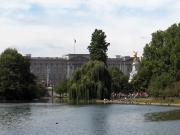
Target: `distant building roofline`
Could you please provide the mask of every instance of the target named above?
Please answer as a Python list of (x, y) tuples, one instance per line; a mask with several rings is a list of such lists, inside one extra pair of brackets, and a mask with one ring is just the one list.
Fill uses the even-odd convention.
[[(64, 55), (61, 57), (34, 57), (30, 54), (26, 54), (25, 57), (30, 57), (32, 59), (42, 59), (42, 60), (46, 59), (50, 60), (51, 58), (51, 60), (66, 59), (70, 59), (77, 56), (77, 57), (80, 56), (90, 57), (90, 54), (76, 54), (70, 53), (65, 55)], [(115, 55), (117, 57), (109, 57), (107, 58), (112, 60), (115, 59), (113, 60), (121, 59), (123, 61), (130, 60), (134, 57), (129, 56)]]

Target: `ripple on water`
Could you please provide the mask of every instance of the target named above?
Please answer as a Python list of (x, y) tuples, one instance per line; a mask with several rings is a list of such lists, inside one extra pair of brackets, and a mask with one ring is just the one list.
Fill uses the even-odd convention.
[[(0, 104), (0, 135), (168, 135), (172, 134), (175, 135), (179, 135), (180, 120), (179, 119), (180, 115), (180, 111), (171, 111), (179, 108), (172, 107), (150, 106), (128, 105), (77, 105), (79, 106), (56, 104), (42, 104), (37, 103), (33, 104)], [(172, 121), (160, 122), (163, 120), (165, 121), (165, 116), (169, 118), (167, 120), (174, 120)], [(156, 121), (159, 117), (161, 114), (161, 121)], [(154, 120), (153, 122), (145, 122), (147, 121), (151, 121)], [(160, 113), (153, 113), (155, 112), (162, 112)], [(156, 119), (153, 117), (156, 116)]]

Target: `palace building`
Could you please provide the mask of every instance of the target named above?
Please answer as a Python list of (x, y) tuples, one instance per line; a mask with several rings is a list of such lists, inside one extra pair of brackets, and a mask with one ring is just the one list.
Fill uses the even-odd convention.
[[(88, 62), (90, 57), (89, 54), (69, 54), (62, 57), (31, 57), (31, 55), (25, 55), (30, 58), (31, 62), (30, 71), (36, 76), (39, 81), (43, 82), (48, 86), (55, 85), (62, 80), (68, 79), (75, 69), (79, 68), (84, 64)], [(119, 68), (122, 72), (128, 76), (129, 76), (132, 69), (132, 66), (133, 58), (129, 56), (125, 56), (123, 57), (119, 55), (117, 55), (116, 58), (108, 58), (107, 63), (109, 68), (110, 67), (115, 67)]]

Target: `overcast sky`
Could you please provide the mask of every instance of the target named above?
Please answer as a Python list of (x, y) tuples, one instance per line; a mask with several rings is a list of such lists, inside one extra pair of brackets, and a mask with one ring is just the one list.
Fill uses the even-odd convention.
[(65, 54), (73, 53), (73, 49), (74, 37), (77, 41), (76, 46), (76, 53), (88, 53), (87, 47), (90, 43), (91, 35), (95, 28), (101, 29), (107, 34), (107, 41), (111, 44), (108, 51), (108, 56), (113, 57), (116, 55), (132, 55), (132, 50), (138, 51), (139, 55), (141, 55), (143, 51), (143, 47), (151, 40), (151, 33), (152, 33), (158, 30), (164, 30), (172, 24), (180, 22), (180, 0), (0, 0), (0, 52), (9, 47), (18, 49), (23, 54), (32, 54), (32, 56), (45, 56), (60, 57)]

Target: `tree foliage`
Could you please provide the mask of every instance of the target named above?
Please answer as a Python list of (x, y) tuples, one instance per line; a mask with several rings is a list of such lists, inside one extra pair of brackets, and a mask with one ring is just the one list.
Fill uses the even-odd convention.
[(59, 95), (66, 93), (67, 93), (68, 85), (68, 81), (67, 80), (63, 80), (55, 86), (55, 89), (56, 93), (61, 94)]
[(110, 44), (111, 43), (107, 43), (106, 40), (106, 34), (101, 30), (95, 29), (94, 33), (92, 35), (91, 42), (89, 46), (88, 45), (88, 49), (90, 53), (90, 58), (92, 61), (96, 60), (104, 62), (106, 65), (107, 57), (107, 53), (108, 47)]
[(151, 94), (152, 92), (157, 96), (161, 95), (164, 91), (167, 86), (168, 88), (169, 83), (171, 83), (177, 80), (179, 80), (180, 60), (180, 24), (174, 24), (166, 30), (164, 31), (158, 31), (152, 34), (152, 41), (148, 44), (145, 45), (143, 56), (137, 76), (134, 78), (133, 83), (136, 84), (137, 88), (142, 89), (149, 89)]
[(177, 97), (179, 97), (180, 95), (180, 81), (176, 81), (178, 82), (174, 82), (167, 87), (166, 88), (164, 94), (164, 96)]
[(95, 29), (94, 34), (93, 32), (91, 42), (88, 47), (90, 54), (90, 61), (82, 67), (76, 70), (68, 81), (68, 91), (70, 99), (75, 100), (87, 100), (98, 99), (102, 99), (107, 98), (105, 99), (110, 99), (111, 93), (111, 76), (107, 68), (106, 62), (107, 60), (107, 52), (109, 44), (105, 41), (106, 37), (105, 33), (101, 30), (99, 30)]
[(172, 76), (168, 73), (163, 73), (159, 76), (153, 76), (153, 77), (150, 81), (149, 87), (148, 88), (151, 95), (156, 97), (161, 96), (166, 96), (165, 93), (165, 88), (171, 84), (172, 84), (173, 80)]
[(111, 77), (104, 63), (99, 61), (90, 61), (81, 68), (75, 71), (70, 80), (70, 84), (68, 89), (69, 91), (69, 93), (70, 99), (77, 100), (82, 100), (101, 99), (105, 99), (103, 98), (109, 99), (111, 94)]
[(30, 73), (30, 61), (28, 58), (24, 57), (20, 54), (14, 49), (6, 49), (0, 56), (0, 93), (3, 98), (13, 100), (29, 100), (37, 97), (41, 95), (38, 94), (43, 94), (40, 92), (42, 87), (37, 87), (41, 85), (38, 85), (36, 84), (34, 75)]
[(120, 92), (124, 93), (128, 93), (129, 91), (129, 87), (130, 87), (128, 83), (128, 76), (124, 75), (124, 73), (117, 68), (115, 67), (111, 68), (110, 67), (109, 71), (111, 75), (112, 79), (111, 88), (112, 92), (118, 93)]

